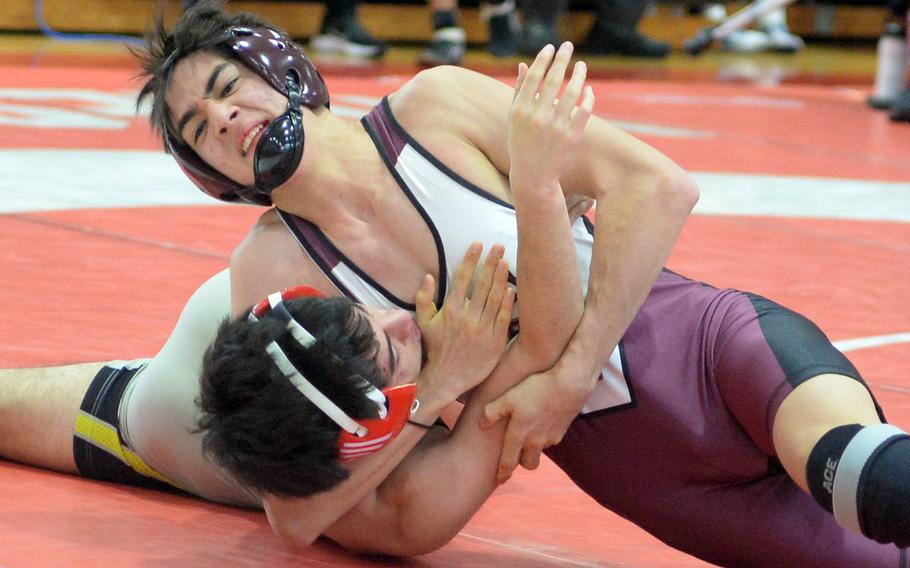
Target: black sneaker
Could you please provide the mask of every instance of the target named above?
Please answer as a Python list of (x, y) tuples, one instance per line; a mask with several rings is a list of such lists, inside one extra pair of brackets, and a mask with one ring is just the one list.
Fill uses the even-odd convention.
[(598, 55), (617, 55), (652, 58), (663, 58), (669, 55), (671, 48), (668, 43), (653, 40), (635, 31), (631, 33), (621, 35), (595, 29), (578, 48), (579, 53)]
[(489, 33), (488, 50), (495, 56), (500, 57), (511, 56), (517, 54), (520, 28), (514, 0), (509, 0), (498, 5), (481, 3), (480, 14), (481, 19), (487, 23)]
[(890, 120), (896, 122), (910, 122), (910, 88), (909, 88), (902, 91), (894, 100), (890, 108), (889, 115)]
[(419, 63), (423, 65), (458, 65), (463, 62), (466, 51), (466, 35), (463, 29), (459, 27), (445, 27), (435, 31), (429, 44), (421, 53), (419, 57)]
[(388, 50), (389, 46), (386, 42), (376, 39), (355, 20), (351, 19), (342, 25), (332, 24), (325, 24), (318, 34), (309, 41), (309, 49), (319, 54), (342, 54), (348, 56), (360, 58), (379, 58)]
[(521, 40), (519, 46), (519, 52), (524, 55), (535, 56), (544, 47), (549, 44), (558, 47), (561, 43), (554, 24), (539, 20), (525, 21), (521, 36)]

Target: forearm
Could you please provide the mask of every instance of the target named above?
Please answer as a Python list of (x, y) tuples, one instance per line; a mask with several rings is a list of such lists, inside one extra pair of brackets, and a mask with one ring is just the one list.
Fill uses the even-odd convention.
[(588, 287), (583, 316), (560, 361), (560, 365), (567, 365), (574, 369), (573, 375), (588, 388), (592, 387), (598, 371), (607, 365), (611, 353), (647, 297), (657, 277), (667, 261), (677, 238), (697, 197), (697, 189), (685, 174), (673, 176), (649, 172), (631, 183), (622, 198), (599, 204), (596, 211), (595, 233)]
[[(519, 304), (521, 327), (518, 343), (546, 369), (556, 362), (580, 319), (583, 309), (583, 298), (571, 223), (559, 178), (582, 135), (593, 110), (594, 98), (590, 88), (585, 88), (586, 66), (580, 62), (575, 65), (567, 85), (560, 90), (571, 58), (570, 44), (563, 44), (556, 52), (551, 45), (543, 49), (529, 68), (520, 64), (515, 95), (510, 113), (508, 143), (510, 159), (509, 177), (516, 213), (518, 229), (518, 282), (522, 300)], [(562, 99), (556, 98), (562, 89)]]
[[(266, 496), (263, 502), (270, 524), (277, 534), (291, 544), (298, 546), (307, 546), (324, 534), (347, 513), (371, 497), (379, 486), (414, 448), (427, 433), (426, 429), (408, 424), (390, 444), (377, 453), (348, 462), (346, 466), (350, 473), (349, 478), (333, 489), (303, 498), (284, 498), (272, 495)], [(445, 401), (434, 398), (432, 394), (424, 392), (420, 407), (411, 419), (426, 424), (431, 424), (437, 419)]]
[(597, 200), (595, 233), (584, 314), (568, 348), (570, 353), (585, 354), (590, 371), (606, 364), (610, 353), (636, 314), (669, 256), (680, 232), (698, 197), (698, 188), (689, 176), (675, 163), (657, 150), (599, 119), (592, 119), (585, 132), (581, 148), (561, 181), (566, 192), (587, 194)]
[(521, 331), (517, 339), (518, 345), (536, 364), (539, 370), (549, 368), (557, 361), (579, 322), (584, 308), (584, 302), (573, 236), (564, 197), (557, 182), (549, 186), (524, 180), (513, 172), (510, 177), (514, 198), (518, 229), (518, 259), (517, 282), (520, 295), (519, 312)]
[(333, 527), (327, 535), (349, 549), (368, 552), (408, 556), (423, 554), (439, 548), (454, 537), (476, 512), (497, 486), (495, 479), (505, 423), (482, 431), (479, 426), (484, 404), (499, 396), (530, 373), (530, 363), (517, 351), (510, 351), (496, 371), (475, 390), (451, 435), (419, 445), (379, 488)]
[(583, 300), (574, 241), (564, 199), (558, 183), (549, 186), (522, 179), (517, 171), (511, 177), (519, 233), (518, 276), (521, 332), (492, 375), (474, 391), (452, 434), (447, 438), (417, 447), (375, 494), (361, 505), (362, 509), (345, 521), (362, 526), (364, 519), (385, 516), (396, 528), (397, 537), (378, 540), (367, 530), (346, 531), (349, 536), (340, 542), (351, 548), (401, 555), (422, 554), (440, 547), (456, 535), (495, 489), (500, 452), (507, 421), (502, 421), (486, 431), (479, 427), (485, 406), (532, 373), (543, 371), (556, 361), (582, 316)]

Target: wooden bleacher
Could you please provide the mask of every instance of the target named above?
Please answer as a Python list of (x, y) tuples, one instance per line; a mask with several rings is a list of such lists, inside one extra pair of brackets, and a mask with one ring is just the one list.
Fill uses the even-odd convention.
[[(141, 34), (159, 8), (164, 7), (167, 21), (172, 21), (180, 14), (180, 1), (174, 0), (41, 0), (42, 14), (48, 25), (57, 31), (135, 34)], [(878, 37), (888, 16), (887, 9), (877, 6), (848, 4), (800, 3), (788, 8), (790, 28), (800, 36), (816, 39), (848, 39), (873, 40)], [(426, 5), (420, 0), (394, 2), (390, 0), (367, 0), (360, 6), (360, 20), (375, 36), (394, 42), (425, 42), (432, 33)], [(323, 10), (323, 2), (267, 0), (229, 1), (230, 9), (258, 13), (286, 29), (294, 37), (303, 38), (317, 31)], [(701, 17), (687, 15), (681, 4), (661, 3), (642, 23), (641, 29), (646, 33), (677, 45), (707, 24)], [(1, 0), (0, 30), (15, 32), (37, 32), (39, 28), (35, 15), (36, 0)], [(560, 30), (564, 37), (576, 41), (581, 40), (594, 17), (582, 2), (576, 3), (560, 23)], [(483, 43), (486, 39), (486, 28), (478, 18), (477, 1), (462, 3), (462, 24), (467, 31), (469, 43)], [(745, 3), (727, 3), (729, 14), (742, 7)]]

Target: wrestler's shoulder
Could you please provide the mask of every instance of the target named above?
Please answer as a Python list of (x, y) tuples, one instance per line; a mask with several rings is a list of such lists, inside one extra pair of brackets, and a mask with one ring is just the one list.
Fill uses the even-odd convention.
[(242, 264), (252, 259), (258, 259), (261, 253), (267, 250), (296, 250), (299, 246), (291, 233), (287, 230), (276, 209), (270, 208), (261, 214), (242, 240), (233, 250), (231, 262), (232, 268), (237, 264)]
[(485, 112), (490, 106), (510, 102), (510, 89), (499, 81), (471, 70), (453, 66), (438, 66), (420, 72), (389, 97), (390, 107), (397, 120), (405, 126), (422, 124), (429, 121), (438, 126), (442, 122), (456, 122), (474, 118), (475, 115)]

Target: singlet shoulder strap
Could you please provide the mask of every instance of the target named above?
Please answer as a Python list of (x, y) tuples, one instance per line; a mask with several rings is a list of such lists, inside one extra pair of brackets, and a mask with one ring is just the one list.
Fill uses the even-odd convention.
[(415, 305), (401, 300), (387, 290), (356, 265), (334, 245), (316, 225), (302, 218), (285, 211), (278, 210), (281, 219), (325, 276), (335, 285), (342, 294), (357, 301), (379, 308), (389, 308), (396, 307), (412, 311), (417, 310)]

